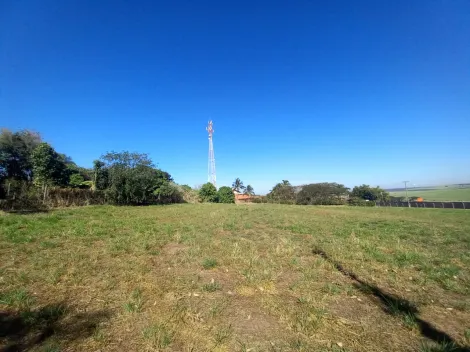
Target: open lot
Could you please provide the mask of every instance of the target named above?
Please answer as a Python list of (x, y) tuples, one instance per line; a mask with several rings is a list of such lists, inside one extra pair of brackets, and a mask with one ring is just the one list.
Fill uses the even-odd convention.
[(102, 206), (67, 209), (28, 215), (0, 214), (0, 350), (63, 351), (461, 351), (470, 351), (470, 212), (461, 210), (428, 209), (290, 206), (262, 204), (258, 205), (186, 204), (181, 205), (142, 207), (122, 207)]
[[(426, 201), (470, 201), (470, 187), (464, 188), (449, 187), (449, 188), (442, 187), (434, 189), (412, 189), (408, 190), (408, 197), (422, 197)], [(406, 191), (398, 191), (396, 192), (390, 192), (390, 195), (397, 197), (406, 197)]]

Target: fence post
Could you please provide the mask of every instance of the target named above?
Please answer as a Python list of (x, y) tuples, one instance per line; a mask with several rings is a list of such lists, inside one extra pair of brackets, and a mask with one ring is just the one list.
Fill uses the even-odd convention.
[(463, 209), (466, 209), (465, 204), (465, 202), (462, 202), (463, 206)]
[(453, 209), (455, 209), (455, 205), (453, 201), (452, 203), (453, 207)]

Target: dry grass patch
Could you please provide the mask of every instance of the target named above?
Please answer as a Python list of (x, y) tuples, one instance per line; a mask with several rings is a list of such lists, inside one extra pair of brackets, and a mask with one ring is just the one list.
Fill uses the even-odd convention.
[(101, 206), (58, 210), (47, 213), (23, 215), (2, 214), (0, 220), (0, 348), (39, 351), (78, 350), (103, 351), (433, 351), (468, 351), (470, 340), (470, 273), (470, 216), (463, 210), (312, 207), (272, 205), (185, 205), (145, 207), (121, 207)]

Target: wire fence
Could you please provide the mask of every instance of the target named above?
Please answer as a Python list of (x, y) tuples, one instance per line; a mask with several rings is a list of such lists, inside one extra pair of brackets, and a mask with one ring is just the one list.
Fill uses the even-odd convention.
[(434, 202), (424, 201), (422, 202), (376, 202), (376, 206), (383, 207), (406, 207), (427, 208), (436, 208), (459, 209), (470, 209), (470, 202)]

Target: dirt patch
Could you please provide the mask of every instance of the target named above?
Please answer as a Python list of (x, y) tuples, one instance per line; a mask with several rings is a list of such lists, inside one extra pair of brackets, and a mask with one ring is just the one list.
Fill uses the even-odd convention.
[(174, 255), (179, 253), (184, 252), (188, 250), (188, 246), (182, 244), (176, 243), (168, 243), (162, 248), (162, 252), (169, 255)]
[(235, 334), (240, 337), (242, 341), (265, 341), (272, 340), (274, 335), (278, 338), (281, 337), (283, 329), (279, 323), (277, 318), (265, 313), (259, 306), (256, 300), (252, 298), (244, 296), (237, 296), (232, 299), (230, 307), (227, 314), (230, 318), (230, 323)]
[(216, 269), (212, 270), (202, 270), (197, 273), (200, 278), (201, 282), (206, 283), (210, 282), (213, 280), (221, 285), (223, 291), (225, 292), (229, 291), (234, 292), (236, 285), (243, 279), (239, 275), (235, 273), (228, 270), (220, 269)]

